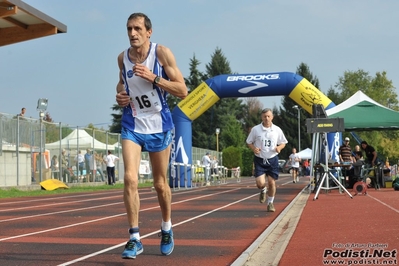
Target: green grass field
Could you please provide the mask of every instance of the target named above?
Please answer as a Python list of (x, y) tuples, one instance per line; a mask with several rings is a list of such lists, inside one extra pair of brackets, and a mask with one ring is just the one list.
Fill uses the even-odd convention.
[[(119, 189), (123, 189), (123, 183), (118, 183), (113, 186), (105, 185), (100, 185), (96, 186), (83, 184), (78, 186), (71, 186), (66, 189), (63, 188), (50, 191), (44, 190), (21, 190), (17, 188), (12, 188), (0, 189), (0, 198), (13, 198), (20, 197), (41, 196), (58, 194), (75, 193), (90, 192), (97, 191), (112, 190)], [(139, 183), (139, 188), (152, 187), (152, 182)]]

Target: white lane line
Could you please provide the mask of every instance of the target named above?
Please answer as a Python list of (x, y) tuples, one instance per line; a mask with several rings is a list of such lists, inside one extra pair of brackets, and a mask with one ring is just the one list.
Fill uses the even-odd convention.
[[(15, 208), (1, 209), (0, 212), (12, 211), (28, 209), (37, 208), (45, 208), (49, 206), (61, 205), (65, 205), (66, 204), (80, 202), (95, 201), (101, 199), (108, 199), (118, 197), (122, 197), (123, 195), (123, 191), (118, 191), (119, 195), (113, 196), (108, 196), (104, 197), (87, 199), (83, 200), (73, 201), (69, 201), (58, 203), (47, 204), (47, 203), (43, 205), (27, 206), (18, 208)], [(184, 191), (178, 192), (178, 194), (192, 193), (195, 190), (186, 190)], [(147, 194), (152, 194), (155, 192), (150, 191), (148, 192), (140, 192), (140, 196)], [(94, 193), (89, 195), (101, 195), (104, 193), (99, 194)], [(64, 198), (71, 198), (69, 197), (61, 197)], [(50, 198), (53, 199), (60, 199), (58, 198)], [(113, 193), (111, 194), (116, 194), (114, 193)], [(50, 199), (48, 198), (47, 198), (45, 199)]]
[[(173, 225), (173, 227), (177, 227), (178, 226), (197, 219), (212, 213), (218, 211), (236, 204), (258, 195), (260, 195), (257, 193), (250, 196), (241, 199), (223, 206), (217, 208), (212, 210), (196, 216), (180, 222)], [(123, 246), (127, 243), (125, 242), (118, 244), (110, 247), (87, 255), (58, 265), (59, 266), (64, 266), (73, 264), (87, 259), (95, 256), (112, 250)], [(145, 238), (152, 235), (159, 233), (159, 230), (152, 232), (143, 236), (141, 236), (141, 238)]]
[[(123, 204), (123, 201), (119, 201), (121, 202), (93, 206), (89, 207), (77, 208), (68, 210), (52, 212), (26, 216), (19, 216), (17, 217), (0, 220), (0, 223), (18, 220), (31, 218), (45, 216), (56, 214), (65, 213), (71, 212), (84, 210), (102, 207), (109, 206), (117, 204)], [(157, 197), (156, 194), (155, 196), (144, 198), (140, 198), (141, 201), (152, 199)], [(179, 192), (181, 193), (174, 193), (177, 194), (184, 194), (193, 192), (193, 190), (188, 190), (190, 191)], [(74, 202), (66, 202), (62, 204), (73, 203), (77, 202), (76, 201), (72, 201)], [(143, 196), (145, 194), (150, 194), (148, 193), (140, 193), (140, 196)], [(47, 204), (47, 205), (42, 206), (44, 207), (51, 206)], [(98, 198), (96, 199), (90, 199), (93, 200), (101, 199), (103, 198)], [(109, 199), (113, 197), (111, 197), (106, 197), (106, 199)], [(85, 202), (83, 201), (78, 201), (81, 202)], [(90, 200), (85, 200), (88, 201)]]
[(86, 197), (94, 195), (109, 194), (115, 194), (116, 192), (120, 193), (120, 191), (113, 191), (113, 193), (109, 192), (105, 193), (94, 193), (84, 194), (74, 195), (55, 197), (48, 197), (36, 199), (27, 198), (26, 200), (17, 201), (7, 202), (0, 202), (0, 205), (4, 205), (19, 204), (27, 202), (32, 203), (30, 202), (47, 201), (61, 199), (65, 199), (79, 197)]
[(110, 196), (98, 198), (94, 198), (81, 200), (71, 201), (63, 202), (53, 203), (42, 205), (28, 206), (17, 208), (4, 209), (0, 210), (0, 212), (6, 212), (20, 210), (38, 208), (46, 208), (50, 206), (62, 205), (74, 203), (78, 203), (85, 202), (94, 201), (102, 199), (109, 199), (119, 197), (121, 197), (121, 195), (116, 195), (118, 196)]
[[(84, 210), (97, 208), (115, 205), (117, 204), (121, 204), (124, 202), (116, 202), (118, 203), (113, 203), (89, 207), (79, 208), (67, 210), (40, 214), (25, 216), (20, 216), (12, 218), (1, 220), (0, 219), (0, 223), (4, 222), (8, 222), (12, 221), (32, 218), (57, 214), (66, 213)], [(191, 193), (197, 190), (187, 190), (185, 191), (176, 191), (175, 194), (182, 194)], [(110, 193), (90, 193), (90, 195), (99, 195), (108, 194)], [(104, 199), (102, 198), (97, 198), (95, 199), (91, 199), (80, 201), (79, 202), (89, 201), (93, 201), (99, 199)], [(152, 197), (144, 198), (141, 198), (141, 200), (146, 200), (155, 198), (156, 196)], [(143, 192), (139, 194), (142, 196), (145, 194), (154, 193), (152, 192)], [(244, 182), (241, 184), (245, 184), (247, 183), (251, 184), (254, 182), (250, 182), (246, 181), (248, 182)], [(47, 205), (40, 205), (43, 207), (51, 206), (51, 203), (50, 205), (46, 204)], [(282, 184), (282, 186), (286, 185), (291, 183), (287, 182)], [(72, 203), (72, 201), (70, 201), (68, 202), (61, 203), (63, 204)], [(32, 208), (30, 207), (26, 207), (22, 208), (22, 207), (18, 209)], [(73, 196), (69, 197), (61, 197), (64, 198), (72, 198)], [(111, 197), (106, 197), (106, 199), (113, 198)], [(35, 206), (35, 208), (41, 207), (39, 206)], [(18, 208), (14, 209), (11, 210), (17, 210)], [(56, 203), (52, 204), (56, 206)], [(51, 198), (54, 199), (59, 199), (57, 198)], [(114, 196), (112, 197), (116, 197), (118, 196)], [(111, 193), (114, 194), (116, 193)], [(12, 209), (7, 209), (10, 210)], [(0, 212), (2, 211), (1, 209)]]
[[(83, 222), (67, 225), (53, 228), (34, 232), (3, 238), (0, 238), (0, 242), (6, 241), (7, 240), (25, 237), (44, 233), (63, 229), (82, 225), (96, 222), (113, 218), (118, 217), (124, 215), (126, 215), (126, 213), (121, 213), (123, 214), (118, 214), (110, 216), (100, 218)], [(173, 205), (178, 204), (189, 201), (196, 200), (202, 198), (226, 193), (231, 192), (237, 190), (239, 190), (239, 188), (235, 188), (237, 189), (233, 189), (216, 193), (213, 193), (208, 195), (204, 195), (172, 203)], [(140, 211), (140, 212), (154, 209), (159, 208), (159, 206), (156, 206), (148, 208), (141, 210)]]
[(18, 220), (33, 218), (38, 217), (51, 215), (65, 213), (78, 211), (92, 209), (115, 205), (119, 204), (123, 204), (123, 202), (118, 202), (114, 203), (106, 204), (102, 205), (98, 205), (89, 207), (85, 207), (81, 208), (67, 210), (61, 211), (52, 212), (40, 214), (32, 215), (28, 216), (18, 217), (1, 220), (0, 219), (0, 223)]
[(389, 205), (382, 201), (374, 197), (369, 194), (366, 195), (368, 196), (376, 201), (389, 208), (397, 213), (399, 213), (399, 210), (395, 208), (390, 205)]
[[(123, 201), (119, 201), (121, 202), (109, 203), (110, 204), (99, 205), (88, 207), (77, 208), (68, 210), (51, 212), (47, 213), (38, 214), (26, 216), (21, 216), (7, 219), (1, 220), (0, 219), (0, 223), (5, 222), (13, 221), (18, 220), (33, 218), (38, 217), (52, 215), (57, 214), (66, 213), (84, 210), (99, 208), (120, 204), (123, 204)], [(157, 198), (156, 194), (155, 196), (143, 198), (140, 198), (141, 201)], [(187, 192), (177, 193), (180, 194), (185, 194), (190, 192), (188, 190)]]

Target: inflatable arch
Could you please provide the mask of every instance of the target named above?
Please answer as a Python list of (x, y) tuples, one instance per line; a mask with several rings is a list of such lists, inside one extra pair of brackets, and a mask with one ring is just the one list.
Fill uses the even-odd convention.
[[(171, 150), (171, 165), (182, 168), (178, 170), (174, 167), (170, 167), (170, 186), (173, 186), (173, 179), (176, 187), (179, 179), (180, 184), (185, 184), (185, 178), (184, 167), (192, 164), (192, 122), (222, 98), (240, 97), (275, 96), (288, 96), (309, 113), (312, 113), (312, 104), (322, 104), (326, 110), (336, 106), (332, 101), (306, 79), (294, 73), (286, 72), (273, 72), (269, 73), (221, 75), (209, 79), (203, 82), (173, 109), (172, 115), (175, 126)], [(338, 160), (338, 152), (341, 136), (339, 132), (328, 134), (329, 149), (334, 159)], [(189, 166), (186, 175), (187, 187), (191, 187), (191, 169)]]

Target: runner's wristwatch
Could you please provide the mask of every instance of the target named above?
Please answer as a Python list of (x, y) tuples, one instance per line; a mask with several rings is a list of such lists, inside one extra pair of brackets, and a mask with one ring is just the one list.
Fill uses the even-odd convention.
[(160, 81), (161, 77), (160, 76), (156, 76), (153, 82), (153, 84), (158, 84)]

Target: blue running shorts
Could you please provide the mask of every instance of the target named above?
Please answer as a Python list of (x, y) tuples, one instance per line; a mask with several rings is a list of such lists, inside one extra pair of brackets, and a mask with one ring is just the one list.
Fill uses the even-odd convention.
[(172, 140), (172, 136), (171, 131), (161, 132), (163, 133), (145, 134), (137, 133), (125, 128), (122, 128), (121, 135), (122, 140), (129, 140), (134, 142), (142, 147), (142, 151), (155, 152), (159, 152), (164, 150), (171, 144)]
[(254, 166), (255, 164), (254, 175), (256, 177), (263, 175), (261, 174), (267, 174), (265, 175), (270, 176), (274, 179), (277, 180), (279, 176), (278, 157), (278, 156), (269, 159), (265, 159), (255, 156), (254, 157)]

